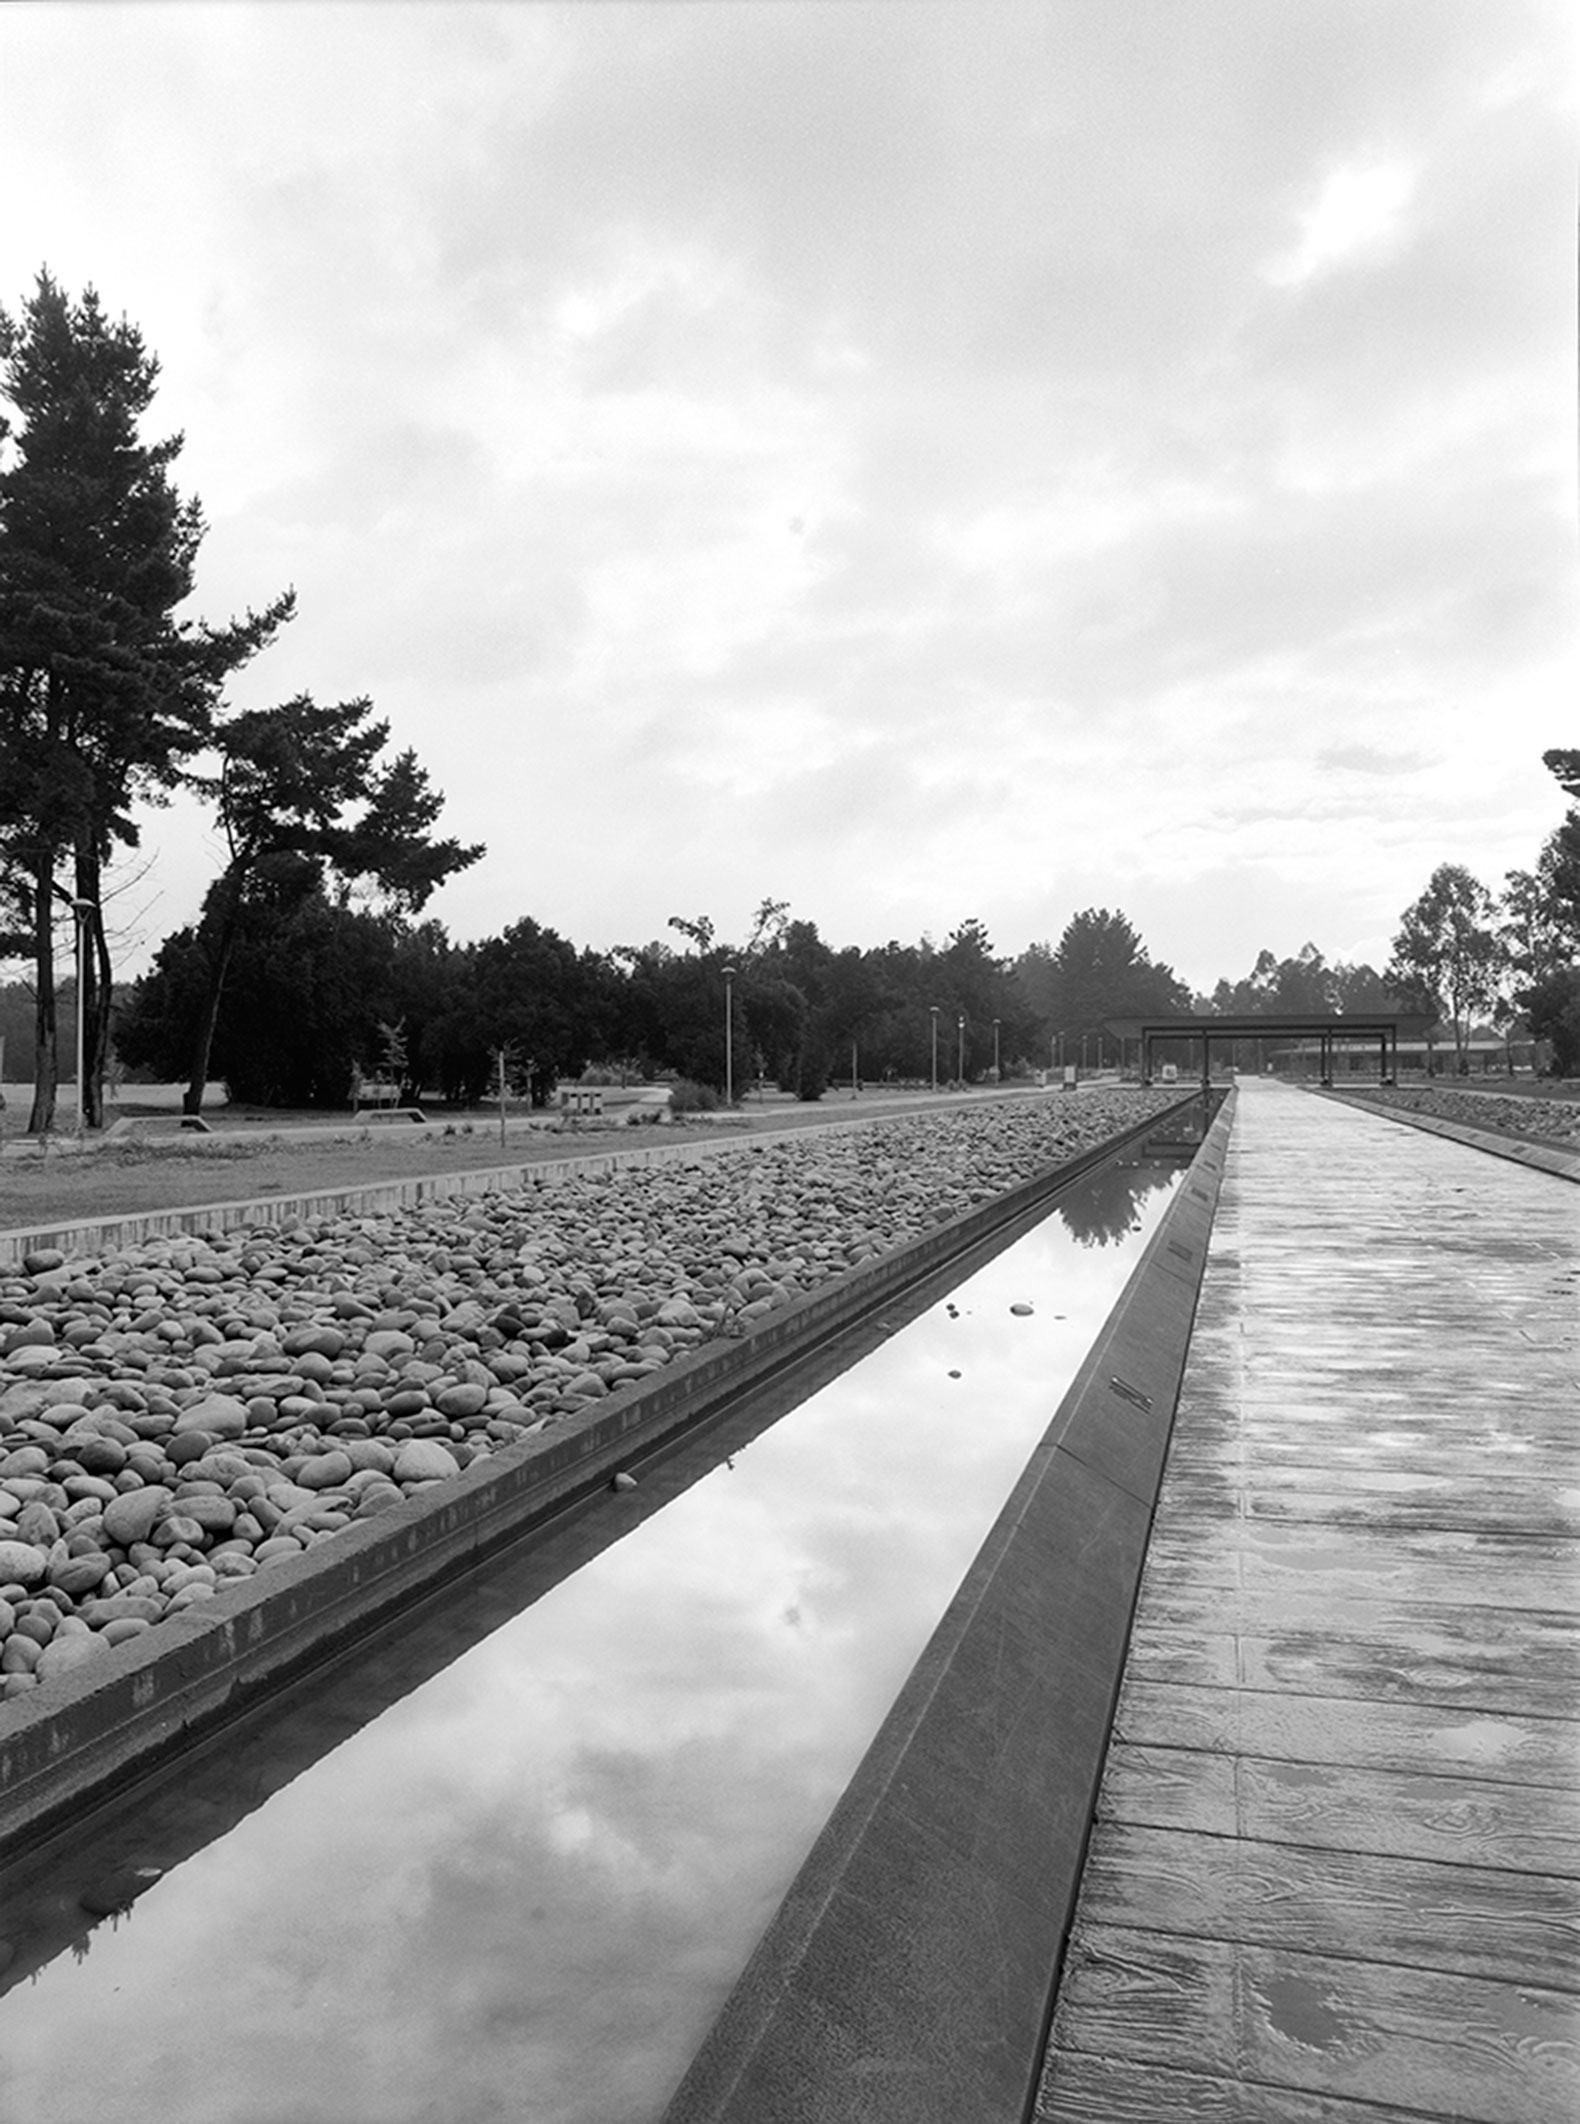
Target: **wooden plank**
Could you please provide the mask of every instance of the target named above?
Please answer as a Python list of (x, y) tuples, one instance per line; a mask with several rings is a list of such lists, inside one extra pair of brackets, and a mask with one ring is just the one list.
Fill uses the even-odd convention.
[(1126, 1679), (1119, 1703), (1114, 1732), (1125, 1742), (1249, 1755), (1299, 1763), (1347, 1764), (1419, 1774), (1469, 1775), (1500, 1786), (1571, 1786), (1580, 1756), (1580, 1720), (1516, 1719), (1499, 1714), (1455, 1711), (1436, 1707), (1220, 1690)]
[(1273, 1593), (1302, 1579), (1320, 1581), (1339, 1598), (1369, 1597), (1552, 1611), (1570, 1606), (1580, 1574), (1580, 1543), (1541, 1537), (1368, 1527), (1258, 1525), (1242, 1520), (1170, 1520), (1166, 1495), (1164, 1512), (1149, 1552), (1146, 1582), (1172, 1594), (1234, 1581), (1253, 1597)]
[(1347, 2100), (1287, 2087), (1174, 2070), (1157, 2064), (1140, 2067), (1133, 2060), (1094, 2057), (1083, 2053), (1052, 2051), (1049, 2056), (1035, 2106), (1033, 2124), (1423, 2124), (1419, 2108)]
[(1509, 1787), (1472, 1778), (1385, 1771), (1361, 1766), (1313, 1765), (1117, 1743), (1110, 1748), (1098, 1817), (1222, 1836), (1238, 1833), (1263, 1841), (1386, 1854), (1580, 1879), (1580, 1785)]
[(1574, 1483), (1575, 1454), (1572, 1442), (1551, 1436), (1550, 1427), (1520, 1423), (1517, 1403), (1491, 1417), (1479, 1395), (1475, 1427), (1453, 1426), (1447, 1433), (1441, 1418), (1415, 1424), (1359, 1422), (1353, 1403), (1346, 1403), (1340, 1420), (1292, 1425), (1287, 1407), (1258, 1418), (1243, 1408), (1233, 1429), (1207, 1436), (1194, 1407), (1185, 1413), (1169, 1452), (1169, 1480), (1218, 1475), (1238, 1480), (1243, 1466), (1254, 1466), (1258, 1482), (1265, 1477), (1311, 1480), (1398, 1469), (1402, 1456), (1430, 1466), (1445, 1447), (1464, 1457), (1478, 1456), (1504, 1480), (1525, 1484)]
[[(1254, 1633), (1161, 1624), (1147, 1611), (1132, 1641), (1127, 1672), (1145, 1680), (1493, 1710), (1562, 1718), (1580, 1705), (1580, 1626), (1567, 1617), (1488, 1608), (1418, 1605), (1405, 1610), (1357, 1611), (1307, 1620), (1311, 1603), (1302, 1603), (1304, 1615), (1289, 1619), (1281, 1602), (1275, 1628)], [(1246, 1601), (1242, 1608), (1267, 1620), (1265, 1603)]]
[(1394, 1855), (1580, 1879), (1580, 1788), (1575, 1785), (1509, 1787), (1470, 1777), (1419, 1775), (1368, 1768), (1286, 1764), (1241, 1757), (1236, 1767), (1240, 1833), (1255, 1838)]
[(1485, 1530), (1519, 1536), (1549, 1537), (1574, 1543), (1580, 1558), (1580, 1503), (1573, 1492), (1554, 1492), (1543, 1485), (1511, 1483), (1482, 1470), (1466, 1470), (1445, 1477), (1411, 1477), (1409, 1487), (1359, 1475), (1343, 1489), (1316, 1489), (1296, 1480), (1281, 1485), (1260, 1474), (1239, 1493), (1244, 1510), (1257, 1520), (1376, 1527), (1392, 1536), (1395, 1530)]
[(1333, 1957), (1082, 1924), (1072, 1942), (1053, 2026), (1053, 2051), (1075, 2051), (1214, 2078), (1302, 2090), (1478, 2124), (1571, 2124), (1580, 2111), (1580, 2002), (1569, 1992)]
[(1575, 1881), (1467, 1865), (1254, 1840), (1243, 1834), (1229, 1839), (1108, 1819), (1099, 1824), (1090, 1848), (1082, 1889), (1081, 1922), (1358, 1958), (1379, 1963), (1580, 1991), (1580, 1890)]

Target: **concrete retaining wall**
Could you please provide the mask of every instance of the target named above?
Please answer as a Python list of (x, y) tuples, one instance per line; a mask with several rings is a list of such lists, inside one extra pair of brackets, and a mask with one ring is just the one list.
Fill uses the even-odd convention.
[(1036, 1217), (1058, 1186), (1158, 1127), (1164, 1116), (1154, 1114), (1133, 1129), (771, 1315), (738, 1340), (702, 1348), (643, 1385), (615, 1393), (587, 1414), (472, 1465), (457, 1478), (234, 1585), (0, 1710), (0, 1850), (88, 1800), (99, 1788), (224, 1712), (239, 1696), (282, 1677), (485, 1553), (526, 1533), (537, 1519), (608, 1482), (613, 1473), (752, 1388), (943, 1263)]
[(666, 2124), (1021, 2124), (1039, 2068), (1056, 1977), (1071, 1922), (1214, 1216), (1234, 1104), (1232, 1092), (1120, 1300), (926, 1650), (669, 2107)]

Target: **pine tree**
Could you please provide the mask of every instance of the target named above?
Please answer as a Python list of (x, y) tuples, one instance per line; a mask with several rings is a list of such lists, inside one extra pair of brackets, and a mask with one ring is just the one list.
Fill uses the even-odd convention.
[(129, 321), (110, 322), (92, 288), (74, 303), (45, 270), (17, 320), (0, 310), (0, 390), (16, 417), (0, 421), (0, 630), (0, 881), (11, 939), (26, 938), (36, 987), (34, 1133), (52, 1127), (59, 1071), (54, 963), (56, 915), (72, 905), (83, 934), (87, 1114), (99, 1122), (113, 970), (102, 909), (104, 869), (116, 849), (136, 846), (135, 803), (165, 798), (208, 739), (225, 679), (269, 640), (293, 609), (291, 595), (219, 628), (174, 616), (190, 592), (204, 526), (200, 504), (180, 496), (169, 477), (183, 438), (144, 442), (139, 426), (153, 399), (160, 366)]
[(182, 1104), (189, 1115), (200, 1112), (225, 984), (244, 916), (255, 900), (282, 891), (300, 899), (333, 878), (343, 909), (359, 884), (368, 887), (392, 913), (416, 914), (443, 880), (479, 859), (484, 847), (431, 836), (443, 802), (410, 749), (382, 768), (377, 761), (390, 733), (387, 721), (372, 721), (368, 698), (322, 707), (305, 693), (275, 708), (239, 714), (214, 733), (222, 762), (219, 775), (199, 784), (215, 799), (228, 853), (227, 866), (208, 894), (197, 939), (204, 969), (204, 998), (193, 1028), (189, 1080)]

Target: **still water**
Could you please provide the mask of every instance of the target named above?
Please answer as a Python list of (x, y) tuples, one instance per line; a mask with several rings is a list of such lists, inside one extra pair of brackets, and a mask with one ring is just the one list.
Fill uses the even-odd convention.
[[(59, 1854), (44, 1881), (3, 1892), (0, 1933), (17, 1947), (12, 1987), (0, 2001), (0, 2124), (518, 2124), (643, 2124), (659, 2115), (1059, 1403), (1179, 1178), (1177, 1164), (1133, 1157), (1071, 1189), (1044, 1222), (844, 1373), (546, 1592), (510, 1565), (467, 1591), (467, 1625), (433, 1618), (267, 1711)], [(130, 1908), (91, 1927), (77, 1897), (115, 1864), (162, 1871)]]

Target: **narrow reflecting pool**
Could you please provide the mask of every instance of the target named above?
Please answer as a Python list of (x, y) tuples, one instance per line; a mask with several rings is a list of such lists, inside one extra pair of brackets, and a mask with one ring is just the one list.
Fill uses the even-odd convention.
[[(641, 2124), (659, 2114), (1061, 1399), (1177, 1181), (1179, 1166), (1131, 1157), (1075, 1188), (1043, 1223), (845, 1373), (573, 1573), (411, 1688), (401, 1639), (313, 1684), (84, 1835), (93, 1849), (63, 1853), (46, 1881), (7, 1895), (0, 1916), (22, 1977), (0, 2001), (0, 2117), (8, 2124), (484, 2124)], [(111, 1865), (164, 1869), (126, 1911), (90, 1927), (77, 1899)], [(437, 1664), (417, 1629), (409, 1656)]]

